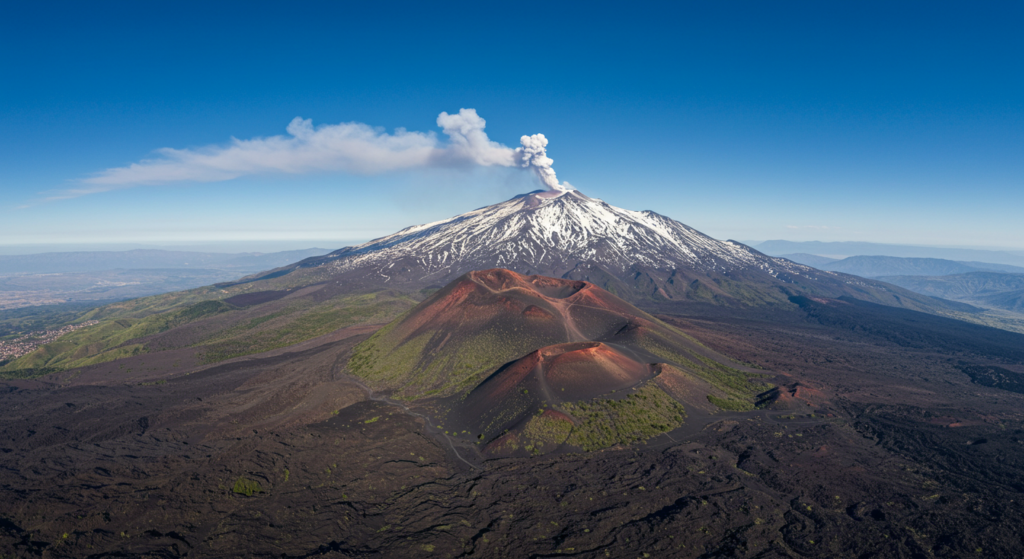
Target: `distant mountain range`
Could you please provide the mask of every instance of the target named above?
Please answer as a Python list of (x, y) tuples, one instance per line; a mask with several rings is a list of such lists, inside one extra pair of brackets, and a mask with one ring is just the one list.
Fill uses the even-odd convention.
[(1024, 267), (1024, 251), (1010, 250), (1003, 251), (960, 248), (951, 248), (857, 242), (823, 242), (817, 241), (799, 242), (779, 240), (758, 242), (750, 242), (749, 245), (768, 255), (779, 256), (790, 254), (808, 254), (840, 259), (845, 257), (865, 255), (922, 258), (931, 258), (961, 261), (983, 262)]
[(852, 256), (841, 260), (812, 254), (785, 254), (782, 257), (823, 270), (846, 273), (868, 278), (877, 278), (885, 276), (940, 276), (985, 271), (1024, 274), (1024, 267), (972, 261), (957, 261), (934, 258), (918, 258), (883, 256)]
[(972, 273), (938, 276), (885, 276), (877, 279), (923, 294), (985, 307), (1006, 310), (1024, 315), (1024, 275), (987, 272), (970, 272)]
[(143, 249), (120, 251), (61, 252), (0, 256), (0, 310), (57, 304), (89, 302), (100, 303), (193, 288), (233, 280), (258, 271), (283, 266), (308, 257), (328, 253), (327, 249), (313, 248), (272, 253), (215, 253)]
[(783, 255), (787, 259), (823, 270), (845, 273), (887, 282), (920, 294), (1024, 315), (1024, 267), (973, 261), (956, 261), (943, 259), (882, 256), (854, 256), (838, 259), (812, 254), (798, 253)]

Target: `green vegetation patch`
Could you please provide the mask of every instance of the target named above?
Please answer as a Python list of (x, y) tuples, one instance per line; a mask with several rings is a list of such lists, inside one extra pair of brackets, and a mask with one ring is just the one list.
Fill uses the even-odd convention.
[(261, 484), (257, 481), (248, 479), (243, 476), (240, 476), (235, 482), (232, 490), (234, 493), (250, 497), (254, 494), (262, 491)]
[(749, 401), (730, 398), (720, 398), (713, 395), (708, 395), (707, 398), (709, 402), (721, 409), (731, 411), (750, 411), (755, 409), (755, 405)]
[(41, 368), (37, 369), (31, 368), (26, 369), (26, 368), (9, 371), (0, 371), (0, 380), (23, 379), (30, 379), (40, 377), (52, 373), (57, 372), (61, 369), (49, 368)]
[(396, 384), (399, 379), (406, 376), (407, 372), (416, 366), (430, 338), (430, 334), (421, 335), (396, 346), (386, 342), (385, 338), (396, 325), (397, 321), (381, 329), (365, 341), (356, 346), (348, 364), (348, 370), (355, 375), (370, 381), (376, 386)]
[(562, 418), (543, 412), (530, 418), (523, 430), (521, 436), (525, 449), (537, 454), (552, 450), (566, 441), (569, 437), (573, 429), (573, 424), (566, 418)]
[(145, 353), (145, 347), (140, 344), (125, 344), (131, 340), (166, 331), (172, 328), (235, 309), (222, 301), (204, 301), (180, 309), (172, 310), (142, 318), (129, 318), (107, 319), (98, 324), (80, 329), (62, 336), (53, 342), (41, 346), (34, 351), (5, 365), (0, 371), (14, 371), (20, 369), (65, 369), (95, 364)]
[(754, 396), (774, 387), (771, 383), (764, 382), (760, 379), (768, 378), (770, 375), (758, 373), (747, 373), (724, 365), (700, 355), (696, 355), (700, 364), (694, 367), (698, 374), (734, 398), (753, 401)]
[(529, 330), (506, 324), (493, 324), (467, 336), (445, 341), (450, 331), (425, 331), (403, 341), (397, 331), (403, 319), (399, 318), (357, 346), (348, 365), (349, 372), (368, 381), (377, 389), (399, 389), (402, 397), (413, 398), (422, 397), (429, 393), (447, 396), (472, 387), (500, 366), (519, 358), (538, 348), (557, 342)]
[(643, 441), (681, 426), (685, 421), (686, 414), (683, 406), (654, 384), (647, 384), (635, 392), (620, 400), (596, 399), (588, 402), (566, 403), (561, 407), (575, 419), (575, 425), (567, 441), (571, 445), (580, 447), (587, 451), (598, 450), (620, 444), (626, 445)]
[(111, 304), (91, 310), (80, 317), (76, 322), (81, 322), (89, 320), (142, 319), (153, 315), (162, 314), (205, 302), (215, 302), (225, 298), (246, 292), (244, 288), (223, 289), (211, 286), (145, 297)]
[(295, 344), (327, 334), (341, 328), (361, 324), (388, 321), (399, 315), (415, 304), (412, 299), (383, 292), (377, 293), (339, 296), (324, 302), (303, 301), (285, 309), (254, 318), (224, 331), (202, 344), (205, 348), (202, 359), (209, 364), (236, 357), (263, 352)]
[(771, 376), (759, 373), (748, 373), (725, 365), (695, 352), (690, 352), (685, 356), (673, 350), (668, 342), (659, 333), (638, 338), (637, 343), (644, 349), (689, 373), (707, 381), (726, 394), (725, 398), (708, 396), (709, 401), (720, 408), (735, 411), (747, 411), (755, 408), (755, 396), (775, 386), (762, 380)]
[(83, 313), (98, 306), (96, 303), (65, 303), (50, 305), (44, 305), (12, 309), (0, 310), (0, 340), (10, 340), (30, 333), (59, 328), (77, 321)]
[[(139, 299), (110, 305), (87, 312), (76, 321), (99, 320), (99, 324), (77, 330), (39, 347), (35, 351), (0, 366), (0, 375), (21, 378), (39, 376), (45, 373), (111, 361), (148, 352), (146, 345), (132, 342), (138, 339), (229, 312), (240, 312), (237, 308), (218, 299), (244, 293), (248, 287), (215, 288), (211, 287)], [(292, 345), (326, 334), (336, 329), (357, 324), (389, 321), (414, 305), (415, 300), (388, 292), (340, 296), (326, 301), (302, 300), (285, 309), (277, 309), (228, 328), (216, 327), (197, 345), (206, 349), (201, 355), (209, 363)]]
[(739, 281), (721, 277), (713, 279), (715, 284), (732, 298), (746, 305), (758, 307), (786, 305), (790, 304), (787, 295), (775, 289), (765, 289), (766, 285), (753, 283), (749, 281)]

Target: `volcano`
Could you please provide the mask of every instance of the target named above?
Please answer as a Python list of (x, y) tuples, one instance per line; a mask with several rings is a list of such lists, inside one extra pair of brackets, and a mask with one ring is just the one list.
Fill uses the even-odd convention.
[[(80, 317), (100, 323), (79, 329), (0, 368), (0, 555), (16, 557), (221, 557), (225, 556), (544, 557), (834, 556), (907, 557), (1024, 556), (1024, 460), (1020, 449), (1024, 434), (1024, 336), (897, 307), (927, 303), (881, 284), (812, 271), (677, 227), (639, 229), (637, 213), (601, 214), (602, 203), (577, 194), (540, 194), (516, 198), (492, 228), (466, 229), (502, 206), (265, 274), (240, 282), (107, 305)], [(467, 271), (442, 284), (448, 276), (490, 258), (523, 268)], [(555, 277), (522, 273), (542, 266), (561, 272)], [(540, 235), (551, 228), (572, 232), (572, 239)], [(717, 304), (661, 305), (658, 301), (709, 301)], [(598, 225), (572, 209), (592, 209)]]
[(445, 220), (407, 228), (386, 237), (305, 260), (261, 277), (274, 278), (297, 272), (311, 276), (311, 281), (332, 280), (358, 288), (443, 286), (469, 271), (504, 267), (522, 274), (588, 281), (633, 302), (662, 301), (695, 301), (740, 306), (786, 304), (793, 295), (831, 298), (848, 297), (888, 305), (941, 314), (974, 308), (919, 295), (884, 283), (838, 273), (822, 271), (781, 258), (769, 257), (739, 242), (716, 240), (680, 222), (651, 211), (635, 211), (619, 208), (576, 191), (537, 191)]
[[(599, 448), (619, 442), (633, 442), (680, 426), (687, 409), (707, 413), (719, 408), (752, 409), (755, 395), (771, 387), (757, 380), (762, 375), (708, 349), (689, 336), (593, 284), (582, 281), (519, 274), (502, 268), (467, 273), (437, 292), (356, 347), (347, 369), (370, 384), (372, 388), (403, 400), (435, 399), (428, 406), (447, 430), (473, 434), (492, 451), (549, 451), (564, 443), (581, 448)], [(616, 426), (612, 431), (600, 432), (599, 427)]]

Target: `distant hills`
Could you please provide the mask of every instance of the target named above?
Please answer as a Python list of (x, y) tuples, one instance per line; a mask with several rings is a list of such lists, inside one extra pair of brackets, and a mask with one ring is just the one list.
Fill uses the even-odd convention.
[(176, 251), (149, 249), (113, 251), (58, 252), (18, 255), (0, 255), (0, 274), (38, 274), (92, 272), (125, 269), (233, 269), (251, 272), (284, 266), (303, 259), (328, 253), (330, 249), (311, 248), (270, 253), (223, 253)]
[(1002, 264), (973, 261), (958, 261), (936, 258), (926, 258), (883, 256), (852, 256), (841, 259), (807, 253), (783, 254), (787, 259), (823, 270), (844, 273), (886, 282), (920, 294), (969, 304), (985, 308), (1007, 311), (1024, 316), (1024, 267)]
[(782, 257), (823, 270), (839, 272), (870, 278), (877, 278), (887, 276), (940, 276), (985, 271), (1024, 274), (1024, 267), (972, 261), (957, 261), (934, 258), (918, 258), (883, 256), (852, 256), (841, 260), (812, 254), (784, 254)]
[(1017, 313), (1024, 314), (1024, 275), (987, 272), (971, 272), (971, 273), (937, 276), (885, 276), (877, 279), (923, 294), (985, 307), (1005, 310)]
[[(311, 248), (270, 253), (218, 253), (143, 249), (120, 251), (59, 252), (0, 256), (0, 311), (44, 305), (90, 302), (95, 304), (188, 289), (238, 279), (249, 274), (286, 265), (309, 257), (329, 253), (328, 249)], [(0, 324), (6, 318), (0, 314)]]
[(824, 270), (830, 264), (838, 261), (839, 259), (807, 253), (796, 253), (794, 254), (784, 254), (779, 256), (796, 262)]
[(1024, 267), (1024, 251), (1008, 250), (1004, 251), (961, 248), (952, 248), (858, 242), (826, 242), (816, 241), (800, 242), (780, 240), (771, 240), (760, 242), (748, 242), (749, 245), (765, 254), (776, 256), (791, 254), (808, 254), (840, 259), (851, 256), (868, 255), (919, 258), (933, 258), (960, 261), (984, 262)]

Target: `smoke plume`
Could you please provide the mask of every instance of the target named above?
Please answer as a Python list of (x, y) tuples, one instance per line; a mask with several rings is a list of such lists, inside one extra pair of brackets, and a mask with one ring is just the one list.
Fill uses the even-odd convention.
[(535, 134), (531, 136), (523, 135), (520, 140), (521, 146), (515, 150), (517, 162), (523, 167), (532, 169), (540, 180), (550, 191), (565, 191), (574, 189), (567, 181), (560, 184), (552, 167), (554, 161), (546, 155), (547, 138), (542, 134)]
[(316, 172), (341, 172), (367, 175), (422, 168), (474, 165), (487, 166), (519, 167), (532, 170), (544, 186), (552, 190), (563, 191), (572, 188), (566, 183), (559, 184), (546, 153), (547, 140), (543, 134), (521, 137), (521, 147), (513, 149), (489, 139), (485, 131), (486, 121), (472, 108), (462, 108), (455, 114), (441, 113), (436, 121), (448, 141), (442, 142), (434, 132), (411, 132), (400, 128), (389, 134), (382, 129), (355, 122), (314, 126), (311, 120), (297, 117), (286, 127), (287, 134), (241, 140), (233, 138), (228, 144), (186, 149), (164, 148), (155, 151), (156, 156), (126, 166), (107, 169), (81, 181), (81, 186), (50, 199), (66, 198), (132, 186), (186, 181), (209, 182), (229, 180), (244, 176), (272, 173), (298, 174)]

